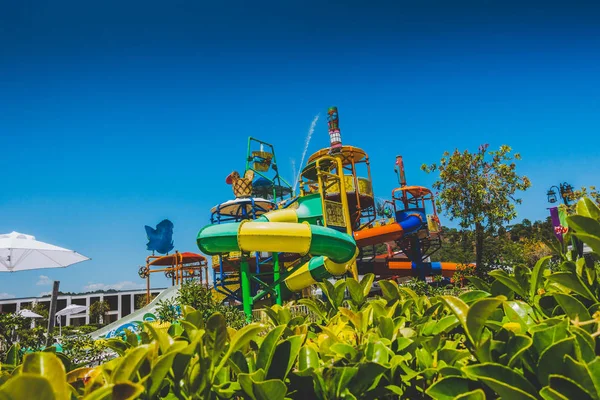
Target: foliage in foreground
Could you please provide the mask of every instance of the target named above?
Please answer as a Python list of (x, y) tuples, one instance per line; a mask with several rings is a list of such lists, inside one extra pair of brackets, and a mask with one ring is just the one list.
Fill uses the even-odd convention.
[[(573, 254), (560, 252), (561, 262), (557, 271), (549, 270), (549, 257), (539, 260), (533, 269), (515, 268), (514, 272), (495, 271), (492, 284), (473, 279), (479, 289), (456, 296), (425, 297), (390, 281), (380, 281), (383, 297), (367, 299), (374, 277), (369, 275), (359, 282), (352, 280), (320, 283), (325, 298), (300, 300), (318, 316), (318, 323), (310, 323), (302, 316), (293, 317), (288, 307), (275, 306), (267, 310), (270, 321), (267, 325), (252, 323), (238, 330), (227, 327), (223, 314), (214, 314), (205, 321), (201, 311), (184, 306), (184, 318), (166, 329), (150, 324), (138, 335), (129, 332), (125, 340), (113, 339), (106, 342), (120, 356), (96, 368), (72, 368), (68, 359), (58, 354), (40, 352), (26, 355), (22, 363), (12, 350), (0, 374), (0, 399), (30, 398), (33, 392), (40, 399), (127, 399), (131, 398), (204, 399), (228, 398), (261, 399), (374, 399), (397, 398), (470, 399), (500, 398), (521, 399), (600, 399), (600, 281), (597, 264), (589, 260), (573, 258)], [(569, 225), (575, 235), (600, 255), (600, 209), (585, 199), (578, 208), (579, 214), (569, 218)], [(343, 299), (347, 288), (351, 298)]]

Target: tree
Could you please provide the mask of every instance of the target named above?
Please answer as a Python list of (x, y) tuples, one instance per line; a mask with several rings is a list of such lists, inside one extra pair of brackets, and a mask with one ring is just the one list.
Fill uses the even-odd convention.
[(107, 312), (110, 311), (110, 306), (108, 302), (103, 300), (104, 301), (99, 301), (95, 302), (90, 306), (89, 311), (90, 319), (97, 323), (104, 323)]
[(530, 187), (530, 182), (528, 178), (517, 174), (515, 161), (520, 159), (519, 153), (511, 154), (512, 149), (508, 145), (503, 145), (496, 151), (488, 151), (489, 145), (485, 144), (479, 147), (478, 151), (472, 153), (467, 150), (460, 152), (457, 148), (452, 154), (445, 152), (439, 164), (423, 165), (421, 169), (428, 173), (439, 171), (439, 178), (432, 186), (437, 192), (437, 205), (451, 220), (458, 219), (462, 228), (473, 228), (475, 236), (476, 265), (480, 268), (483, 264), (483, 253), (486, 228), (493, 230), (516, 217), (515, 205), (522, 201), (514, 196), (519, 191), (523, 191)]

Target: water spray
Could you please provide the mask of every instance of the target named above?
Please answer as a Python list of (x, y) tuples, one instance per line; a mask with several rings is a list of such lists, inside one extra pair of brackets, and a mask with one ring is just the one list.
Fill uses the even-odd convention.
[(300, 175), (304, 161), (308, 148), (310, 141), (315, 129), (317, 122), (319, 118), (320, 114), (317, 114), (312, 121), (308, 131), (303, 152), (299, 166), (300, 167), (300, 171), (296, 176), (295, 182), (294, 183), (293, 190), (295, 193), (300, 177)]

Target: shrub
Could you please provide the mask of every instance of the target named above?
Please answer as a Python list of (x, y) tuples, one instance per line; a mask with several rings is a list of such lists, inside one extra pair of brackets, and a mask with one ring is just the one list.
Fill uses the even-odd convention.
[[(184, 305), (182, 320), (165, 328), (147, 322), (140, 337), (127, 331), (125, 339), (110, 339), (104, 343), (121, 356), (95, 368), (75, 368), (63, 355), (41, 352), (25, 355), (21, 364), (12, 347), (0, 371), (0, 398), (20, 398), (43, 393), (47, 399), (89, 398), (198, 399), (236, 398), (281, 400), (286, 399), (384, 399), (388, 398), (479, 399), (493, 398), (522, 399), (600, 399), (600, 271), (593, 259), (579, 258), (555, 244), (556, 255), (561, 261), (558, 271), (549, 271), (550, 257), (544, 257), (532, 268), (517, 266), (510, 272), (499, 270), (491, 272), (491, 283), (475, 279), (478, 288), (456, 296), (440, 295), (433, 297), (418, 294), (408, 286), (399, 286), (393, 281), (379, 281), (382, 297), (368, 298), (374, 275), (367, 275), (359, 282), (351, 278), (319, 284), (324, 294), (323, 299), (304, 299), (300, 301), (320, 317), (317, 323), (307, 321), (302, 315), (293, 316), (290, 307), (274, 306), (265, 311), (268, 317), (266, 324), (251, 323), (237, 330), (228, 326), (224, 315), (218, 312), (205, 319), (204, 311)], [(586, 200), (577, 207), (578, 215), (567, 218), (572, 232), (600, 255), (600, 208)], [(350, 299), (343, 298), (348, 290)]]

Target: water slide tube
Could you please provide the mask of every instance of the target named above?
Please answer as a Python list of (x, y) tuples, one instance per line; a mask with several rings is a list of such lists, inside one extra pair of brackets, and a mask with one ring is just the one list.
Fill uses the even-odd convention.
[[(354, 232), (354, 237), (356, 242), (359, 247), (367, 246), (399, 240), (402, 236), (417, 231), (422, 225), (424, 220), (424, 216), (417, 212), (404, 211), (399, 213), (399, 222)], [(390, 270), (397, 270), (399, 275), (410, 276), (414, 276), (418, 267), (422, 268), (436, 275), (442, 275), (446, 277), (451, 277), (457, 269), (458, 264), (449, 262), (437, 262), (423, 263), (419, 265), (410, 261), (389, 261), (386, 267)]]
[(389, 261), (386, 266), (390, 271), (394, 271), (397, 276), (418, 276), (417, 268), (424, 268), (426, 273), (426, 274), (441, 275), (447, 278), (452, 278), (459, 264), (450, 262), (426, 262), (419, 265), (410, 261)]
[(141, 327), (144, 322), (152, 322), (157, 320), (154, 314), (156, 311), (159, 302), (175, 298), (178, 294), (179, 288), (177, 285), (164, 290), (147, 305), (139, 310), (136, 310), (130, 314), (90, 334), (91, 338), (95, 340), (101, 338), (113, 338), (118, 336), (126, 330), (135, 331)]
[(423, 218), (421, 214), (416, 212), (401, 212), (399, 216), (399, 222), (354, 232), (354, 238), (358, 246), (362, 247), (399, 240), (404, 235), (412, 233), (418, 230), (423, 223)]
[[(289, 209), (277, 210), (267, 213), (253, 221), (243, 221), (239, 223), (233, 223), (209, 225), (201, 229), (197, 238), (198, 247), (204, 254), (215, 255), (236, 251), (249, 252), (279, 252), (296, 253), (302, 255), (311, 254), (312, 258), (293, 273), (282, 282), (283, 286), (293, 292), (297, 292), (315, 283), (333, 276), (342, 276), (353, 263), (358, 252), (354, 239), (349, 235), (330, 228), (308, 224), (309, 216), (304, 214), (302, 206), (298, 210)], [(299, 214), (304, 215), (300, 219)]]

